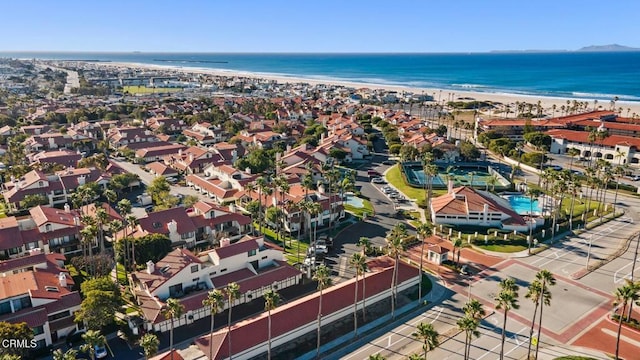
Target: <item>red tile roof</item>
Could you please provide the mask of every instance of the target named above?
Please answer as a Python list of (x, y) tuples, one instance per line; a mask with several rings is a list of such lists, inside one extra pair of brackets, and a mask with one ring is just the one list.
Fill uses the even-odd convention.
[(161, 260), (156, 263), (154, 272), (150, 274), (145, 270), (135, 272), (133, 276), (148, 287), (149, 291), (152, 292), (175, 275), (185, 268), (193, 264), (199, 264), (202, 262), (192, 253), (186, 249), (178, 248), (171, 252)]
[[(273, 338), (316, 321), (318, 312), (319, 291), (312, 294), (278, 307), (271, 312), (271, 329)], [(267, 312), (237, 323), (231, 327), (232, 345), (232, 353), (236, 354), (266, 342), (268, 337), (267, 330)], [(369, 261), (371, 272), (366, 274), (366, 296), (370, 297), (389, 289), (393, 270), (393, 260), (388, 258), (378, 258)], [(323, 314), (330, 314), (353, 305), (355, 279), (344, 282), (323, 291)], [(195, 342), (203, 353), (209, 354), (209, 347), (213, 346), (214, 355), (213, 359), (220, 360), (227, 358), (229, 346), (227, 328), (214, 333), (213, 345), (209, 343), (209, 334), (198, 338)], [(398, 282), (402, 283), (417, 276), (415, 268), (400, 262), (398, 268)]]
[(258, 250), (259, 246), (256, 240), (253, 239), (249, 240), (241, 241), (218, 248), (214, 250), (222, 260), (242, 253), (247, 253), (251, 250)]
[(75, 210), (69, 210), (69, 212), (51, 207), (39, 206), (30, 209), (30, 214), (37, 226), (39, 227), (47, 223), (53, 223), (63, 225), (70, 227), (76, 226), (75, 217), (80, 218), (80, 214)]
[[(610, 147), (614, 147), (617, 145), (622, 145), (634, 147), (640, 150), (640, 138), (631, 137), (631, 136), (611, 135), (602, 140), (596, 140), (593, 144)], [(552, 130), (545, 132), (553, 138), (559, 138), (567, 140), (571, 142), (579, 142), (585, 144), (590, 144), (589, 136), (589, 132), (581, 131), (567, 130), (561, 129), (563, 130)]]
[(185, 234), (191, 232), (195, 232), (196, 228), (187, 213), (185, 207), (176, 207), (173, 208), (150, 213), (145, 217), (139, 219), (139, 226), (144, 230), (150, 233), (155, 233), (168, 234), (169, 230), (167, 224), (174, 220), (177, 224), (177, 232), (180, 234)]

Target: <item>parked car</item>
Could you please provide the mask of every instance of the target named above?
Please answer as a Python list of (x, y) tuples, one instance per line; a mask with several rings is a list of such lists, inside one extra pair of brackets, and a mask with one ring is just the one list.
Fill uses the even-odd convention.
[(376, 177), (372, 179), (371, 182), (374, 183), (378, 184), (382, 184), (386, 183), (384, 179), (380, 177)]
[(394, 160), (386, 160), (382, 161), (382, 164), (387, 165), (395, 165), (396, 163), (396, 161)]
[(97, 359), (101, 359), (107, 357), (107, 351), (105, 346), (99, 346), (97, 345), (94, 347), (95, 351), (95, 358)]
[(79, 344), (83, 342), (82, 336), (85, 332), (84, 330), (80, 330), (80, 331), (73, 330), (67, 335), (66, 339), (67, 345), (74, 346)]
[(328, 253), (328, 248), (325, 246), (321, 246), (315, 245), (317, 246), (310, 246), (308, 249), (308, 254), (311, 255), (318, 255), (323, 256), (323, 255)]
[(316, 267), (320, 265), (324, 264), (324, 260), (321, 258), (313, 256), (308, 256), (304, 259), (303, 264), (306, 267)]
[(369, 171), (367, 173), (369, 177), (380, 177), (381, 175), (380, 173), (374, 170), (367, 170)]
[(640, 179), (640, 175), (632, 175), (628, 177), (630, 178), (629, 179), (633, 181), (639, 181)]

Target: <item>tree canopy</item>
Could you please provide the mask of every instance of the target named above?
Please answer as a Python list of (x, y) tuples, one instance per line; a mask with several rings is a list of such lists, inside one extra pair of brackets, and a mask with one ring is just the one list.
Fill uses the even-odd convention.
[[(129, 238), (128, 241), (133, 241), (135, 248), (135, 258), (136, 264), (144, 264), (149, 261), (157, 262), (166, 256), (172, 250), (172, 244), (170, 239), (166, 235), (160, 234), (150, 234), (139, 238), (133, 239)], [(124, 254), (124, 242), (119, 240), (116, 244), (116, 250), (118, 254)]]
[(114, 322), (114, 315), (121, 305), (121, 300), (119, 290), (112, 280), (108, 277), (99, 277), (101, 278), (89, 279), (82, 283), (81, 288), (81, 292), (85, 296), (81, 304), (81, 308), (76, 314), (76, 322), (84, 322), (89, 329), (98, 330)]
[[(6, 322), (0, 322), (0, 339), (13, 339), (25, 341), (29, 341), (33, 339), (34, 335), (32, 329), (24, 322), (15, 324)], [(0, 357), (4, 359), (4, 357), (13, 355), (22, 357), (26, 355), (27, 349), (20, 347), (0, 346)]]

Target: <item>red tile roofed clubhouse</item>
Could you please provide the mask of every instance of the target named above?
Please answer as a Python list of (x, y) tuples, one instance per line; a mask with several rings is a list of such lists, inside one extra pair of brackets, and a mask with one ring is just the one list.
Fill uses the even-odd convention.
[[(308, 333), (317, 331), (317, 318), (320, 293), (317, 291), (309, 295), (278, 307), (271, 311), (271, 332), (272, 350), (281, 345), (291, 343)], [(267, 312), (238, 322), (231, 327), (232, 347), (231, 351), (234, 359), (250, 359), (265, 353), (268, 339)], [(322, 302), (322, 323), (324, 327), (344, 317), (353, 316), (353, 307), (355, 278), (323, 290)], [(367, 307), (387, 298), (392, 294), (390, 287), (394, 261), (390, 258), (384, 256), (368, 261), (370, 272), (366, 274), (366, 303)], [(229, 334), (226, 327), (213, 333), (213, 343), (210, 345), (210, 335), (208, 334), (196, 339), (195, 343), (208, 358), (210, 352), (210, 346), (213, 346), (213, 359), (220, 360), (229, 358)], [(418, 274), (414, 267), (400, 262), (398, 268), (398, 292), (418, 284)], [(361, 292), (363, 280), (359, 279), (359, 287), (358, 306), (362, 308), (362, 296)]]

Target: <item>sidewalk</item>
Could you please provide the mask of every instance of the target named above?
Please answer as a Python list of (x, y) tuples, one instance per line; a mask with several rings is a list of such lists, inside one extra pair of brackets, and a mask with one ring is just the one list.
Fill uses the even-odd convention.
[(566, 356), (577, 356), (590, 357), (596, 359), (610, 359), (606, 355), (600, 352), (586, 348), (575, 346), (563, 345), (554, 346), (545, 348), (540, 348), (538, 358), (540, 360), (553, 360), (559, 357)]

